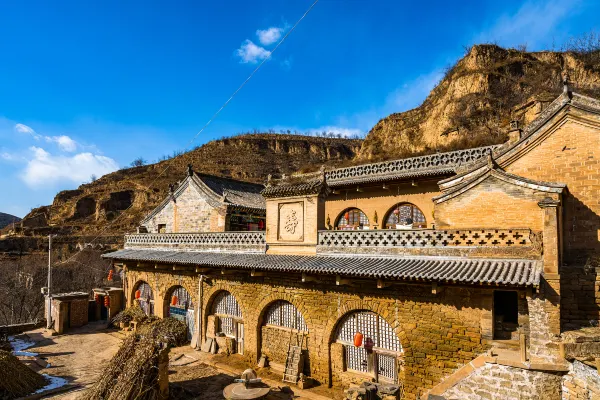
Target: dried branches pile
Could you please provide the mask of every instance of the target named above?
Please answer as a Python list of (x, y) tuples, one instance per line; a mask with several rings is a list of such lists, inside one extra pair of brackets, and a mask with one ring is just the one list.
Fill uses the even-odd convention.
[(149, 336), (161, 341), (167, 343), (171, 346), (181, 346), (187, 342), (187, 326), (181, 321), (171, 317), (155, 320), (154, 322), (148, 324), (144, 324), (138, 328), (138, 333), (143, 336)]
[(45, 378), (22, 363), (14, 356), (9, 352), (0, 350), (0, 400), (8, 400), (23, 397), (45, 386), (47, 382)]
[(150, 317), (146, 315), (136, 302), (134, 306), (129, 307), (118, 313), (109, 323), (114, 326), (120, 323), (128, 323), (134, 321), (138, 323), (152, 322), (158, 318), (150, 315)]
[(128, 399), (147, 400), (158, 399), (159, 388), (158, 383), (158, 358), (161, 344), (152, 337), (143, 337), (132, 335), (126, 339), (116, 354), (107, 366), (94, 386), (83, 394), (79, 400), (124, 400)]

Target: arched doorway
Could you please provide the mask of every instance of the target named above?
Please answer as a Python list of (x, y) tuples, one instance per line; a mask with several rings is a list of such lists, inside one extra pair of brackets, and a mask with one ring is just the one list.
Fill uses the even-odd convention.
[(154, 299), (153, 292), (149, 284), (144, 281), (140, 281), (136, 286), (134, 290), (134, 295), (135, 301), (137, 301), (140, 307), (148, 317), (154, 315)]
[(185, 323), (188, 329), (188, 340), (191, 340), (194, 330), (194, 306), (192, 298), (188, 291), (183, 286), (175, 286), (169, 290), (170, 295), (166, 296), (165, 301), (165, 315), (180, 320)]
[[(402, 351), (402, 347), (399, 340), (392, 327), (379, 314), (369, 311), (355, 311), (343, 317), (339, 322), (336, 332), (335, 341), (343, 345), (344, 351), (344, 363), (346, 370), (371, 375), (376, 381), (391, 382), (396, 383), (398, 379), (398, 373)], [(354, 339), (357, 333), (361, 333), (363, 337), (361, 345), (357, 347)]]
[(405, 203), (399, 203), (395, 205), (389, 210), (385, 219), (385, 228), (390, 229), (403, 229), (426, 228), (427, 224), (425, 216), (421, 210), (414, 204), (403, 202)]
[(306, 375), (310, 375), (310, 360), (308, 350), (309, 331), (303, 315), (292, 303), (284, 300), (276, 300), (268, 305), (265, 311), (260, 328), (260, 353), (267, 356), (271, 367), (275, 370), (282, 373), (284, 372), (290, 346), (299, 346), (302, 354), (303, 355), (299, 371)]
[(361, 210), (357, 208), (349, 208), (342, 212), (338, 217), (336, 224), (336, 229), (341, 230), (350, 230), (365, 229), (369, 229), (369, 222), (368, 218), (365, 213)]
[(212, 309), (212, 313), (215, 317), (215, 333), (223, 333), (224, 335), (235, 339), (236, 345), (237, 353), (243, 354), (244, 348), (244, 327), (241, 309), (235, 297), (229, 291), (220, 291), (216, 296), (213, 302)]

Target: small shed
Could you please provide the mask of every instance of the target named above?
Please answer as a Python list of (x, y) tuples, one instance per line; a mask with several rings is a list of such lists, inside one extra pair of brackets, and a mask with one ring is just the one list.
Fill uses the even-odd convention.
[(104, 320), (109, 321), (119, 313), (123, 309), (124, 301), (124, 296), (123, 289), (118, 287), (106, 287), (102, 288), (93, 288), (93, 299), (90, 303), (89, 320), (91, 321)]
[[(85, 292), (70, 292), (66, 293), (53, 294), (50, 296), (51, 300), (51, 313), (54, 324), (54, 329), (58, 334), (62, 334), (69, 329), (83, 326), (88, 323), (88, 309), (89, 293)], [(48, 304), (46, 301), (46, 308)]]

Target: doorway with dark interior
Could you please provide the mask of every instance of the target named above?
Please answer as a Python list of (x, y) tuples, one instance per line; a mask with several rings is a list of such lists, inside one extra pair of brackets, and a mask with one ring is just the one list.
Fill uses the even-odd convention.
[(501, 291), (499, 290), (494, 292), (493, 307), (494, 329), (494, 340), (514, 340), (518, 339), (517, 333), (518, 325), (518, 293), (515, 291)]

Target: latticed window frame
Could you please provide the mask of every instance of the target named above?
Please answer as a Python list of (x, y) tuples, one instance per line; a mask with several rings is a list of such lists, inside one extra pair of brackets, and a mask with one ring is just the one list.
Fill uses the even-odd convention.
[(174, 306), (172, 303), (169, 303), (171, 307), (177, 307), (186, 309), (194, 309), (194, 306), (192, 298), (189, 292), (182, 286), (178, 286), (172, 290), (171, 297), (176, 296), (177, 298), (177, 302)]
[[(363, 211), (358, 208), (351, 208), (343, 211), (338, 219), (337, 226), (336, 224), (337, 229), (341, 229), (354, 228), (361, 226), (369, 226), (369, 219)], [(345, 217), (348, 212), (348, 218)]]
[(213, 314), (223, 316), (232, 317), (236, 319), (242, 319), (241, 309), (237, 300), (229, 291), (223, 291), (218, 293), (213, 302)]
[(266, 313), (265, 322), (268, 325), (298, 330), (299, 331), (309, 332), (304, 318), (300, 311), (292, 304), (284, 300), (278, 300), (270, 305)]
[[(360, 311), (348, 315), (342, 320), (337, 332), (337, 342), (344, 345), (344, 353), (346, 369), (356, 372), (370, 374), (377, 376), (384, 380), (396, 382), (398, 378), (397, 371), (398, 358), (403, 352), (402, 346), (393, 329), (381, 316), (376, 313), (368, 311)], [(374, 339), (373, 351), (375, 366), (373, 371), (369, 371), (367, 366), (365, 365), (367, 354), (364, 344), (366, 338)], [(362, 347), (355, 347), (353, 343), (355, 333), (360, 331), (364, 335)], [(393, 366), (389, 365), (392, 361), (389, 359), (393, 359)], [(354, 321), (350, 324), (346, 323), (351, 320)], [(390, 374), (386, 371), (391, 368)]]
[[(424, 214), (420, 208), (412, 203), (403, 202), (395, 205), (390, 209), (387, 215), (385, 222), (385, 228), (395, 227), (396, 224), (400, 224), (401, 218), (404, 218), (403, 215), (408, 215), (413, 221), (412, 226), (417, 227), (420, 225), (425, 228), (427, 227), (427, 220)], [(393, 212), (398, 209), (398, 216)]]

